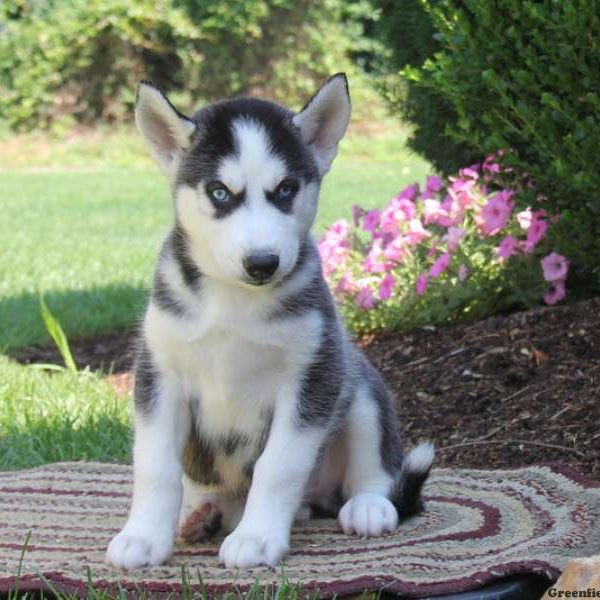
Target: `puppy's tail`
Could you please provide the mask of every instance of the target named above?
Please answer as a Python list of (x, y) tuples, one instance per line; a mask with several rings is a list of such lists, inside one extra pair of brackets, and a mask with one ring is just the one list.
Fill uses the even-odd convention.
[(429, 475), (430, 470), (435, 456), (435, 451), (433, 443), (429, 442), (422, 442), (407, 454), (403, 461), (400, 472), (393, 501), (399, 513), (400, 520), (421, 512), (423, 508), (423, 503), (421, 497), (422, 488)]

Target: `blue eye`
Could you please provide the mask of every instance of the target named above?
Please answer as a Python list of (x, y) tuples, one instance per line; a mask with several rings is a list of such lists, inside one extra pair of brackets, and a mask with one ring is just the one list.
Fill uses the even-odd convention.
[(283, 202), (291, 200), (293, 196), (297, 193), (299, 187), (298, 183), (294, 180), (283, 180), (276, 189), (276, 193), (277, 199)]
[(220, 182), (213, 182), (207, 186), (207, 193), (213, 202), (219, 205), (225, 204), (230, 201), (231, 193), (225, 185)]

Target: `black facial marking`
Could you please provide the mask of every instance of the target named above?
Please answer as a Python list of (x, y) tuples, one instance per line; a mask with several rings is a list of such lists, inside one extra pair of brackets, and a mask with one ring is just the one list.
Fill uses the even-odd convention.
[(243, 204), (246, 198), (245, 189), (236, 194), (233, 193), (220, 183), (223, 188), (227, 189), (228, 194), (227, 199), (223, 201), (219, 201), (213, 197), (216, 182), (211, 182), (206, 187), (206, 192), (215, 210), (214, 215), (216, 219), (221, 219), (229, 215)]
[(275, 190), (266, 192), (266, 197), (269, 202), (284, 213), (288, 214), (292, 212), (293, 208), (293, 202), (300, 188), (300, 183), (297, 179), (291, 178), (286, 178), (279, 184)]
[(202, 273), (196, 264), (191, 258), (189, 254), (189, 243), (188, 236), (180, 225), (176, 224), (171, 233), (167, 241), (170, 244), (173, 256), (180, 270), (185, 283), (191, 288), (197, 290), (202, 277)]
[(135, 364), (134, 402), (136, 410), (145, 418), (149, 418), (154, 410), (158, 397), (159, 374), (152, 358), (151, 353), (146, 344), (142, 340), (138, 349)]

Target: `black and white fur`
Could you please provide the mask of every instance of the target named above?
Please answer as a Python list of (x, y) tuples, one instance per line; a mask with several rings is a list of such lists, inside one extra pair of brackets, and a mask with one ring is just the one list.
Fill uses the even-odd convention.
[(188, 118), (177, 112), (164, 95), (150, 83), (141, 83), (136, 104), (136, 123), (172, 189), (175, 219), (158, 258), (154, 286), (143, 324), (136, 370), (135, 406), (134, 489), (131, 511), (123, 530), (110, 542), (106, 558), (118, 567), (132, 568), (160, 564), (170, 557), (177, 528), (191, 542), (216, 533), (220, 528), (231, 531), (220, 546), (219, 560), (231, 569), (277, 564), (288, 551), (293, 520), (314, 512), (337, 515), (344, 533), (377, 537), (398, 527), (398, 519), (420, 510), (420, 492), (433, 460), (433, 445), (423, 443), (403, 458), (392, 402), (376, 370), (348, 339), (323, 276), (316, 246), (309, 232), (316, 213), (320, 182), (330, 167), (349, 122), (350, 102), (345, 75), (330, 77), (299, 114), (267, 101), (241, 98), (210, 105)]

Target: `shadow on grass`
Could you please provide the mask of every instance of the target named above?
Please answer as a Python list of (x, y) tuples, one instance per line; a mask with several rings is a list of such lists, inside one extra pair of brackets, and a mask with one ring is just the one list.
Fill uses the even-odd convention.
[[(120, 284), (88, 289), (44, 292), (44, 299), (49, 309), (61, 324), (69, 339), (132, 328), (142, 315), (149, 290), (142, 287)], [(7, 353), (17, 348), (40, 344), (48, 344), (52, 341), (45, 328), (40, 312), (39, 300), (40, 296), (38, 291), (0, 298), (0, 351)]]

